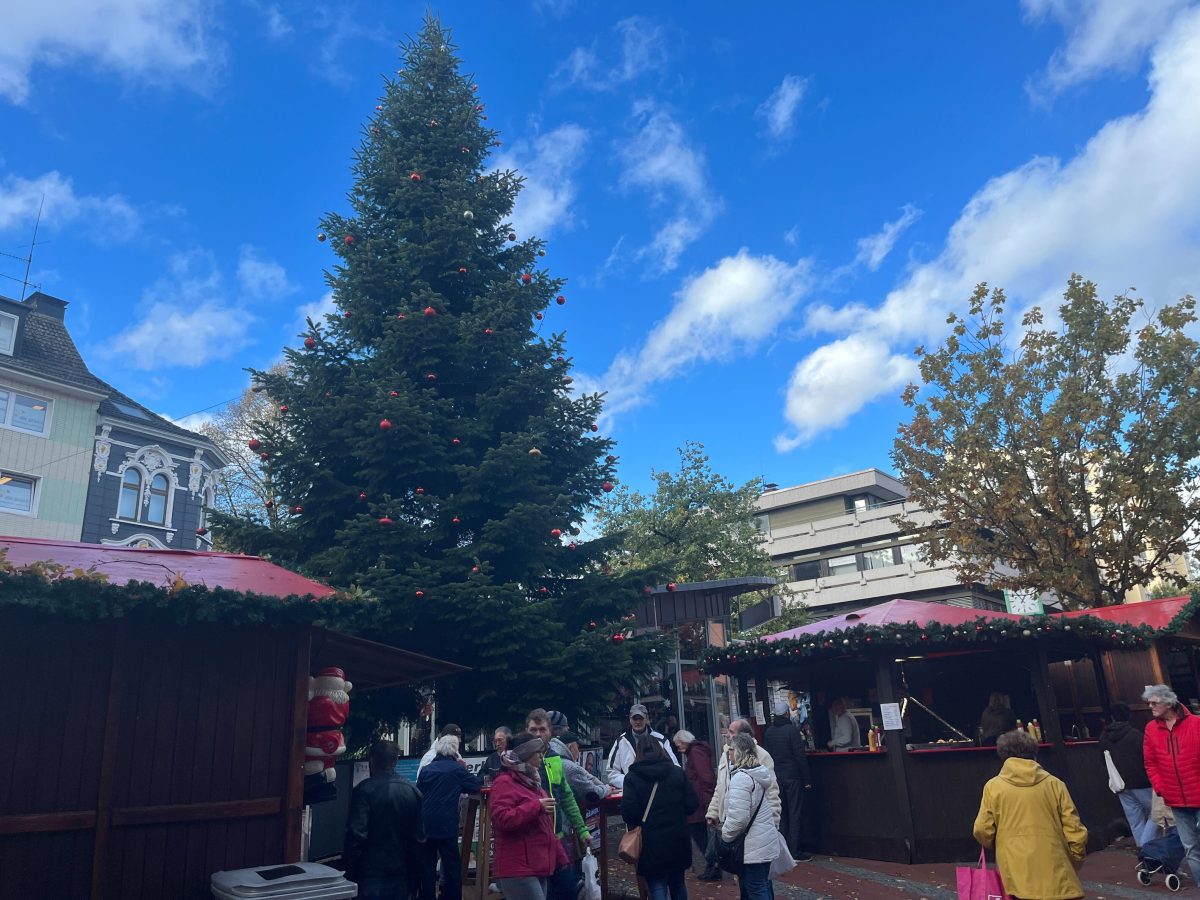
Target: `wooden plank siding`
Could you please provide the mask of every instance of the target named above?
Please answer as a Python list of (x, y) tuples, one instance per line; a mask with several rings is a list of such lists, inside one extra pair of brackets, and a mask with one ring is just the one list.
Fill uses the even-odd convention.
[(297, 713), (302, 688), (307, 691), (308, 629), (230, 629), (206, 625), (179, 628), (130, 622), (77, 622), (51, 619), (21, 610), (0, 610), (0, 658), (21, 675), (27, 689), (0, 697), (0, 715), (15, 726), (0, 763), (0, 900), (42, 896), (66, 899), (208, 898), (212, 871), (298, 860), (299, 834), (299, 797), (296, 786), (303, 759), (303, 712)]

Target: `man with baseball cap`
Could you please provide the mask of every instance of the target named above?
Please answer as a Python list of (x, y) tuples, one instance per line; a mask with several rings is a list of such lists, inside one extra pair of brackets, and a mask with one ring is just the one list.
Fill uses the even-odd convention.
[(663, 735), (649, 728), (647, 707), (639, 702), (631, 706), (629, 714), (630, 729), (619, 736), (611, 749), (607, 764), (607, 780), (617, 790), (623, 790), (623, 783), (625, 775), (635, 759), (635, 746), (638, 738), (647, 733), (661, 743), (667, 756), (675, 765), (679, 765), (678, 760), (670, 743)]

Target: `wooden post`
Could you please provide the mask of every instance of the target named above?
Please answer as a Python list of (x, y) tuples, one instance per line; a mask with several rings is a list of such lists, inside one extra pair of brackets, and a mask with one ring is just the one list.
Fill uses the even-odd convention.
[[(912, 864), (915, 858), (915, 829), (906, 771), (906, 744), (903, 730), (885, 732), (885, 751), (895, 788), (895, 797), (908, 855), (908, 863)], [(881, 704), (899, 702), (900, 698), (896, 690), (892, 662), (887, 653), (876, 657), (876, 687), (878, 699)]]
[(113, 785), (118, 743), (122, 698), (125, 693), (125, 656), (129, 652), (128, 625), (127, 620), (120, 620), (115, 624), (111, 651), (112, 655), (97, 800), (93, 849), (91, 900), (104, 900), (104, 880), (111, 820)]
[(1064, 743), (1058, 711), (1052, 686), (1049, 680), (1047, 655), (1044, 647), (1038, 646), (1032, 655), (1031, 675), (1033, 688), (1039, 711), (1039, 721), (1045, 741), (1058, 747)]
[(301, 627), (294, 630), (294, 656), (292, 706), (290, 728), (292, 735), (287, 772), (285, 803), (283, 807), (282, 820), (284, 831), (284, 863), (301, 862), (305, 746), (307, 737), (308, 680), (310, 675), (311, 649), (311, 628)]

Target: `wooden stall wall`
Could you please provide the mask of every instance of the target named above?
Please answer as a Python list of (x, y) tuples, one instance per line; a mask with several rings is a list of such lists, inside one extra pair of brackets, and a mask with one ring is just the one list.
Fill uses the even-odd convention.
[(297, 692), (309, 668), (306, 630), (230, 629), (212, 625), (177, 628), (124, 622), (80, 623), (22, 613), (0, 612), (0, 657), (20, 672), (28, 689), (0, 699), (0, 709), (16, 736), (14, 749), (0, 757), (0, 898), (197, 898), (209, 897), (208, 882), (212, 871), (279, 862), (295, 851), (300, 803), (297, 749), (303, 742), (303, 695)]

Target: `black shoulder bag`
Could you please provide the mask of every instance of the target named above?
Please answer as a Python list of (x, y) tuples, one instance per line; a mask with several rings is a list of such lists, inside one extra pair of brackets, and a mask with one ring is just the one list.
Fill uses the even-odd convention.
[[(717, 851), (718, 863), (720, 868), (732, 874), (740, 875), (744, 867), (744, 854), (745, 842), (747, 835), (757, 818), (758, 813), (768, 791), (764, 788), (764, 793), (742, 833), (731, 841), (727, 842), (722, 839), (719, 844)], [(752, 780), (752, 794), (754, 784)]]

